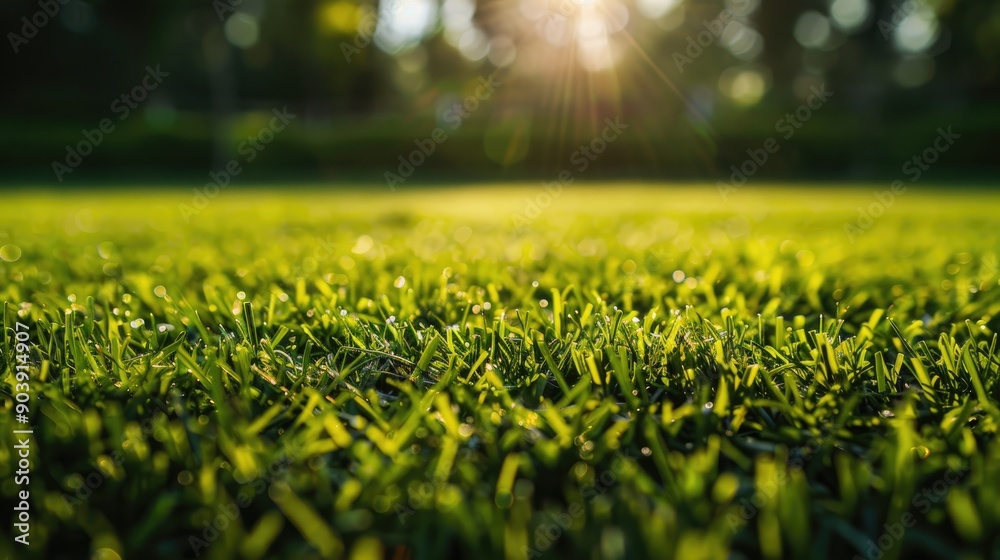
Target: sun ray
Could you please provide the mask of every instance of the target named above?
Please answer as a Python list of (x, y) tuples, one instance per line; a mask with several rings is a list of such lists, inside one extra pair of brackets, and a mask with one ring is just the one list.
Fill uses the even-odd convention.
[[(633, 146), (643, 148), (615, 155), (619, 162), (632, 158), (649, 166), (663, 150), (673, 150), (679, 146), (667, 144), (667, 129), (683, 126), (691, 129), (686, 135), (694, 141), (680, 148), (691, 154), (692, 160), (710, 161), (716, 142), (716, 133), (703, 106), (659, 67), (638, 39), (643, 30), (635, 7), (616, 0), (536, 0), (528, 2), (490, 0), (481, 4), (475, 15), (474, 24), (488, 36), (516, 46), (516, 55), (508, 67), (512, 84), (504, 95), (509, 100), (504, 111), (523, 111), (534, 116), (528, 155), (538, 163), (555, 168), (566, 168), (572, 152), (601, 131), (605, 117), (619, 117), (630, 120)], [(673, 96), (678, 101), (664, 103)]]
[(697, 117), (701, 122), (709, 131), (713, 138), (717, 135), (711, 125), (709, 120), (700, 109), (689, 100), (676, 86), (676, 85), (650, 57), (643, 47), (638, 43), (632, 35), (627, 30), (622, 32), (640, 57), (655, 74), (660, 78), (662, 82), (676, 94), (678, 98), (684, 102), (685, 106), (693, 116)]

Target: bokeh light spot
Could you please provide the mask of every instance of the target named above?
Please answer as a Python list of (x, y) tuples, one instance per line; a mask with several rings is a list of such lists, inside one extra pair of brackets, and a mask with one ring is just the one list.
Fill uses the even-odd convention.
[(869, 0), (834, 0), (830, 7), (830, 14), (833, 24), (838, 28), (847, 32), (858, 30), (867, 20), (871, 11)]
[(0, 259), (9, 262), (15, 262), (19, 260), (22, 254), (21, 250), (18, 246), (14, 245), (6, 245), (0, 248)]
[(257, 20), (253, 17), (245, 13), (236, 13), (226, 20), (224, 27), (224, 33), (226, 38), (231, 44), (240, 48), (246, 49), (256, 44), (259, 38), (259, 26)]
[(810, 48), (821, 48), (827, 41), (830, 37), (830, 24), (828, 19), (820, 13), (813, 11), (807, 11), (800, 16), (796, 22), (794, 27), (793, 34), (796, 39), (803, 47)]
[(915, 53), (923, 51), (930, 47), (937, 39), (939, 30), (936, 16), (930, 10), (921, 10), (905, 17), (896, 29), (893, 38), (895, 47), (902, 52)]
[(768, 87), (767, 78), (761, 71), (755, 68), (729, 68), (722, 73), (719, 80), (719, 88), (721, 92), (739, 104), (744, 105), (754, 105), (762, 98)]
[(319, 15), (319, 19), (324, 29), (334, 32), (344, 34), (352, 34), (357, 27), (360, 21), (361, 10), (354, 4), (345, 0), (338, 0), (338, 1), (327, 4), (321, 8)]
[(901, 86), (907, 88), (914, 88), (925, 84), (933, 78), (935, 71), (935, 63), (933, 59), (928, 56), (920, 54), (903, 57), (896, 65), (892, 73), (894, 81)]
[(639, 12), (646, 17), (652, 19), (656, 19), (666, 15), (681, 5), (681, 0), (637, 0), (636, 6)]

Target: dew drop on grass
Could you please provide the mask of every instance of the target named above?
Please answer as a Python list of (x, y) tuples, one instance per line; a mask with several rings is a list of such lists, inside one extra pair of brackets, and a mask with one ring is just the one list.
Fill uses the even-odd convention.
[(130, 326), (135, 329), (137, 329), (143, 326), (144, 326), (144, 319), (140, 318), (130, 322)]
[(405, 287), (404, 286), (406, 281), (405, 277), (401, 276), (399, 276), (394, 282), (394, 287), (399, 288)]
[(101, 258), (106, 260), (111, 258), (113, 249), (114, 249), (114, 244), (108, 241), (97, 244), (97, 249), (98, 253)]
[(161, 298), (165, 297), (167, 292), (166, 293), (166, 289), (163, 285), (159, 285), (154, 288), (154, 295)]
[(22, 253), (21, 249), (17, 246), (13, 245), (6, 245), (0, 248), (0, 259), (9, 262), (15, 262), (20, 259)]
[(242, 291), (241, 291), (237, 293), (237, 299), (241, 301), (245, 300), (246, 298), (246, 293)]

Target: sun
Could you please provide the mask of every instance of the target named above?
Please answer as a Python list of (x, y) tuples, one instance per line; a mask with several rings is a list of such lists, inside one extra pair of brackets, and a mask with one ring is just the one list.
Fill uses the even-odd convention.
[(611, 69), (621, 58), (622, 46), (615, 36), (621, 33), (628, 23), (630, 14), (626, 6), (616, 0), (562, 0), (534, 1), (522, 0), (519, 4), (519, 12), (538, 39), (551, 46), (569, 50), (579, 65), (590, 72), (601, 72)]
[[(608, 117), (636, 118), (643, 124), (630, 130), (636, 145), (643, 147), (637, 157), (653, 159), (658, 144), (665, 138), (658, 127), (695, 122), (701, 138), (711, 133), (697, 107), (680, 90), (647, 49), (647, 38), (663, 29), (651, 22), (681, 8), (680, 0), (442, 0), (441, 13), (444, 39), (472, 64), (489, 62), (498, 79), (505, 84), (489, 107), (493, 114), (487, 127), (491, 153), (503, 155), (490, 158), (509, 167), (527, 156), (559, 166), (583, 143), (600, 134)], [(664, 120), (648, 119), (647, 115), (656, 115)]]

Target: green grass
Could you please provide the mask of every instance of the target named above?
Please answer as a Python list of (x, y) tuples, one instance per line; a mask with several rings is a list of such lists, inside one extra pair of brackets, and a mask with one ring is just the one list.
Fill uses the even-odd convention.
[(513, 186), (386, 193), (226, 190), (189, 224), (177, 209), (190, 193), (9, 194), (0, 208), (0, 245), (21, 248), (19, 261), (0, 261), (4, 330), (0, 346), (5, 410), (0, 411), (0, 504), (6, 517), (15, 503), (15, 321), (32, 327), (32, 401), (31, 545), (0, 540), (0, 556), (19, 558), (578, 558), (865, 558), (881, 537), (883, 558), (1000, 558), (1000, 420), (999, 195), (987, 191), (909, 190), (852, 244), (843, 230), (885, 185), (862, 188), (744, 188), (723, 201), (712, 186), (568, 188), (524, 231), (515, 231), (512, 218), (541, 187)]

